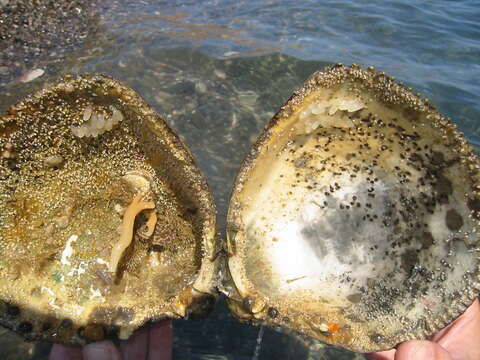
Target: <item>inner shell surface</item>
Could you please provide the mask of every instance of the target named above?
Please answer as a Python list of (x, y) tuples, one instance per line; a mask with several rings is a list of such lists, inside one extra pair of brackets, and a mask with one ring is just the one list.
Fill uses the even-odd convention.
[[(0, 307), (4, 324), (28, 337), (76, 343), (78, 337), (94, 340), (100, 340), (108, 329), (121, 329), (120, 336), (125, 337), (134, 329), (149, 319), (168, 316), (183, 316), (182, 306), (172, 306), (182, 291), (193, 283), (199, 270), (202, 252), (198, 204), (190, 197), (189, 190), (179, 191), (183, 180), (174, 181), (166, 175), (173, 174), (172, 165), (159, 146), (155, 147), (156, 138), (147, 121), (127, 101), (133, 99), (102, 83), (80, 82), (57, 88), (39, 99), (18, 107), (3, 119), (0, 141)], [(116, 272), (112, 273), (108, 268), (113, 247), (129, 231), (131, 243), (122, 255)], [(153, 209), (135, 211), (128, 228), (124, 224), (128, 208), (136, 206), (134, 202), (153, 201)], [(149, 223), (153, 211), (158, 219)]]
[(234, 198), (233, 218), (237, 219), (229, 265), (235, 282), (241, 294), (258, 303), (268, 304), (273, 320), (324, 340), (359, 351), (391, 347), (403, 340), (426, 332), (450, 310), (461, 292), (469, 291), (478, 268), (476, 221), (469, 214), (475, 205), (466, 194), (473, 190), (466, 167), (446, 136), (419, 112), (392, 104), (387, 107), (366, 90), (358, 90), (354, 84), (344, 84), (310, 93), (299, 108), (287, 119), (282, 119), (269, 129), (269, 135), (258, 151), (259, 155)]

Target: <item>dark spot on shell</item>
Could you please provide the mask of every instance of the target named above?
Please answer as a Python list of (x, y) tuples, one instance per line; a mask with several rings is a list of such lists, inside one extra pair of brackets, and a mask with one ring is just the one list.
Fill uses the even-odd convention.
[(24, 334), (30, 333), (33, 329), (33, 327), (31, 323), (29, 322), (24, 322), (20, 323), (17, 330), (21, 333)]
[(408, 118), (413, 122), (417, 122), (419, 119), (419, 112), (413, 109), (409, 108), (408, 108), (403, 111), (404, 116)]
[(190, 207), (185, 210), (186, 211), (182, 214), (182, 218), (186, 220), (192, 219), (198, 212), (198, 208), (196, 207)]
[(84, 328), (80, 328), (79, 330), (79, 334), (81, 337), (91, 341), (99, 341), (104, 339), (105, 337), (105, 332), (104, 328), (100, 325), (96, 324), (89, 324)]
[(447, 226), (450, 230), (455, 231), (459, 230), (463, 225), (463, 219), (459, 213), (454, 209), (451, 209), (447, 211), (445, 220)]
[(451, 195), (453, 191), (452, 184), (449, 179), (444, 176), (443, 174), (439, 174), (437, 178), (437, 181), (435, 185), (435, 189), (440, 196), (447, 196)]
[(20, 314), (20, 310), (17, 306), (7, 305), (6, 310), (7, 315), (12, 316), (10, 317), (15, 317), (19, 315)]
[(193, 208), (188, 208), (186, 212), (188, 215), (192, 216), (197, 214), (198, 210), (199, 209), (195, 207)]
[(157, 244), (153, 244), (150, 246), (150, 250), (156, 252), (162, 252), (166, 250), (165, 246)]
[(387, 342), (387, 339), (383, 336), (377, 333), (369, 335), (371, 340), (373, 340), (371, 341), (377, 344), (381, 344)]
[(417, 154), (418, 153), (414, 153), (410, 156), (409, 160), (413, 162), (420, 162), (421, 164), (422, 160), (422, 159), (421, 155)]
[(48, 322), (46, 322), (42, 324), (41, 330), (44, 332), (45, 332), (51, 329), (52, 328), (52, 324)]
[(269, 307), (268, 311), (267, 312), (268, 316), (271, 318), (275, 319), (278, 315), (278, 310), (273, 307)]
[(72, 320), (68, 319), (64, 319), (64, 321), (63, 319), (60, 325), (60, 328), (64, 329), (68, 329), (72, 327), (73, 325), (73, 324)]
[(357, 294), (352, 294), (348, 296), (347, 295), (347, 300), (355, 304), (360, 302), (362, 297), (362, 294), (360, 293), (355, 293)]
[(473, 211), (480, 211), (480, 198), (469, 198), (467, 204), (469, 209)]
[(433, 152), (432, 157), (432, 163), (436, 165), (440, 165), (444, 163), (445, 161), (445, 159), (443, 153), (439, 152)]
[(433, 244), (434, 240), (433, 235), (429, 232), (424, 232), (420, 238), (420, 241), (423, 246), (423, 248), (428, 248)]
[(401, 255), (402, 263), (402, 267), (405, 271), (409, 276), (412, 269), (418, 262), (418, 255), (415, 249), (408, 249)]

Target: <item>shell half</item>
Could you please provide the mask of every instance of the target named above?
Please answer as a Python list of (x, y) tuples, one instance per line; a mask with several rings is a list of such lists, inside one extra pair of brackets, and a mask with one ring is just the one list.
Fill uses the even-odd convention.
[(162, 119), (132, 90), (119, 82), (107, 77), (86, 75), (76, 78), (68, 77), (57, 84), (31, 96), (10, 109), (0, 122), (0, 323), (22, 334), (27, 338), (74, 344), (80, 344), (116, 334), (121, 338), (127, 338), (134, 329), (149, 321), (208, 313), (215, 301), (216, 263), (211, 260), (217, 251), (215, 208), (208, 188), (191, 155)]
[(276, 114), (247, 157), (237, 178), (228, 212), (228, 268), (236, 289), (230, 300), (230, 308), (241, 319), (286, 327), (326, 342), (360, 352), (370, 352), (388, 349), (407, 339), (427, 337), (447, 325), (467, 307), (479, 293), (479, 160), (454, 125), (430, 105), (384, 74), (373, 70), (339, 65), (312, 75)]

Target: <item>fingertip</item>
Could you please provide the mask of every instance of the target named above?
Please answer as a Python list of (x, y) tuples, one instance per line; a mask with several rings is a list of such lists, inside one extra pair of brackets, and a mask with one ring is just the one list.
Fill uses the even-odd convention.
[(393, 349), (391, 350), (379, 352), (371, 353), (366, 354), (366, 358), (369, 360), (393, 360), (396, 350)]
[(86, 345), (83, 349), (83, 360), (97, 360), (101, 359), (108, 360), (121, 360), (121, 356), (119, 352), (115, 346), (111, 341), (100, 341), (102, 342), (97, 342)]
[(428, 341), (412, 340), (401, 344), (398, 348), (395, 356), (395, 360), (423, 360), (427, 359), (436, 360), (452, 360), (452, 358), (448, 352), (438, 344)]
[(171, 321), (167, 320), (168, 321), (162, 321), (155, 324), (150, 327), (149, 348), (149, 360), (172, 360), (172, 352), (173, 336), (172, 325)]
[(53, 344), (49, 357), (49, 360), (82, 360), (82, 351), (81, 347), (77, 346), (69, 346), (58, 344)]
[(122, 340), (120, 343), (120, 348), (122, 352), (123, 360), (131, 360), (146, 359), (148, 348), (149, 334), (149, 330), (146, 326), (136, 331), (126, 340)]

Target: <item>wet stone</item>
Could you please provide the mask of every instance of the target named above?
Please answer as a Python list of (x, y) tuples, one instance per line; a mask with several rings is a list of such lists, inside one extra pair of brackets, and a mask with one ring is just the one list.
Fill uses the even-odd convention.
[(169, 90), (174, 94), (178, 94), (190, 96), (194, 94), (196, 90), (196, 88), (195, 84), (189, 81), (186, 81), (182, 82), (172, 86)]

